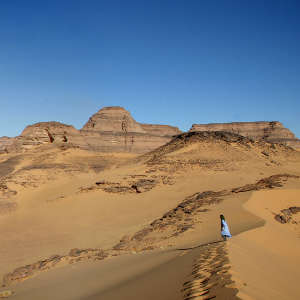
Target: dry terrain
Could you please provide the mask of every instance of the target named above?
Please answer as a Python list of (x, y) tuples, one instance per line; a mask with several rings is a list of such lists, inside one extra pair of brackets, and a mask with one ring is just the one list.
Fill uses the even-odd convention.
[[(52, 144), (37, 145), (24, 151), (4, 153), (0, 155), (0, 277), (2, 281), (0, 296), (15, 299), (179, 299), (297, 299), (300, 291), (296, 281), (300, 274), (298, 268), (300, 256), (300, 153), (284, 145), (252, 140), (233, 133), (219, 132), (189, 132), (177, 136), (165, 145), (145, 154), (95, 152), (74, 147), (63, 147)], [(221, 241), (219, 214), (224, 214), (234, 237), (226, 242)]]

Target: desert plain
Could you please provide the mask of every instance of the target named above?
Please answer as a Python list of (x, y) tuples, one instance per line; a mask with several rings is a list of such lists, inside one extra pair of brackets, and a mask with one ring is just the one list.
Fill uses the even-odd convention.
[[(195, 130), (196, 126), (184, 134), (174, 127), (137, 123), (125, 109), (111, 107), (100, 111), (92, 117), (81, 131), (55, 123), (46, 123), (27, 128), (20, 136), (12, 140), (5, 138), (0, 156), (0, 298), (23, 299), (97, 299), (101, 300), (126, 299), (186, 300), (199, 299), (300, 299), (300, 256), (300, 155), (297, 139), (277, 122), (244, 125), (252, 132), (263, 132), (268, 135), (248, 136), (235, 123), (234, 130), (210, 128)], [(232, 239), (223, 242), (220, 233), (220, 214), (224, 215), (232, 233)]]

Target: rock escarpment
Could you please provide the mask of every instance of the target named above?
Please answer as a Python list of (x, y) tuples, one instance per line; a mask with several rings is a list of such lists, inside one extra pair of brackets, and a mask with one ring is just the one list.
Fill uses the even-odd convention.
[(82, 149), (103, 152), (123, 152), (142, 153), (150, 151), (170, 141), (173, 136), (182, 132), (178, 128), (166, 125), (160, 125), (140, 124), (133, 119), (130, 113), (123, 108), (119, 107), (105, 107), (91, 117), (81, 130), (77, 130), (73, 126), (64, 124), (57, 122), (42, 122), (31, 125), (25, 128), (21, 135), (15, 138), (0, 138), (0, 153), (15, 151), (22, 151), (38, 145), (50, 144), (67, 147), (76, 147)]
[[(25, 128), (21, 135), (15, 138), (4, 137), (0, 138), (0, 154), (15, 151), (23, 151), (39, 145), (49, 144), (66, 147), (76, 147), (81, 149), (102, 152), (120, 152), (145, 153), (153, 150), (169, 142), (174, 136), (178, 135), (182, 132), (176, 127), (166, 125), (148, 124), (137, 123), (128, 111), (121, 107), (115, 106), (113, 107), (104, 107), (91, 117), (81, 130), (77, 130), (72, 126), (57, 122), (42, 122), (31, 125)], [(272, 122), (243, 122), (211, 124), (194, 124), (190, 130), (191, 132), (198, 131), (224, 131), (241, 135), (256, 140), (264, 140), (273, 143), (281, 143), (300, 150), (300, 142), (290, 130), (286, 128), (279, 122), (274, 121)]]
[(193, 124), (190, 131), (225, 131), (238, 134), (255, 140), (259, 140), (262, 139), (272, 143), (281, 143), (285, 144), (294, 148), (300, 148), (300, 140), (296, 138), (294, 134), (288, 129), (283, 126), (283, 124), (277, 121), (265, 122), (267, 121), (261, 121), (259, 122), (244, 122), (222, 123), (200, 124)]

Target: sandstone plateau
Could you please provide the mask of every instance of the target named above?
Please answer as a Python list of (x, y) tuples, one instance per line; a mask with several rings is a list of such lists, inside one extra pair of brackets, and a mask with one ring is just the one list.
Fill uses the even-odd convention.
[(283, 126), (283, 124), (277, 121), (265, 122), (267, 121), (261, 121), (259, 122), (244, 122), (222, 123), (200, 124), (193, 124), (190, 131), (224, 131), (234, 133), (257, 140), (262, 139), (272, 143), (282, 143), (297, 149), (300, 149), (300, 140), (296, 138), (294, 134), (288, 129)]

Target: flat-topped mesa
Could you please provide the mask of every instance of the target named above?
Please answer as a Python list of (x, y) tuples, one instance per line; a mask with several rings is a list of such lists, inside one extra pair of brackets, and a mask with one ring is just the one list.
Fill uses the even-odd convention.
[(90, 149), (103, 152), (123, 152), (144, 153), (154, 149), (170, 141), (173, 135), (179, 134), (180, 132), (178, 128), (166, 125), (161, 125), (141, 124), (135, 121), (128, 111), (121, 107), (116, 106), (114, 107), (105, 107), (100, 110), (90, 118), (80, 131), (84, 137)]
[(234, 133), (251, 138), (251, 139), (258, 140), (262, 139), (272, 143), (281, 143), (285, 144), (294, 148), (300, 148), (300, 140), (296, 138), (294, 134), (287, 128), (284, 127), (283, 124), (277, 121), (260, 121), (256, 122), (242, 122), (222, 123), (200, 124), (193, 124), (190, 131), (225, 131)]

